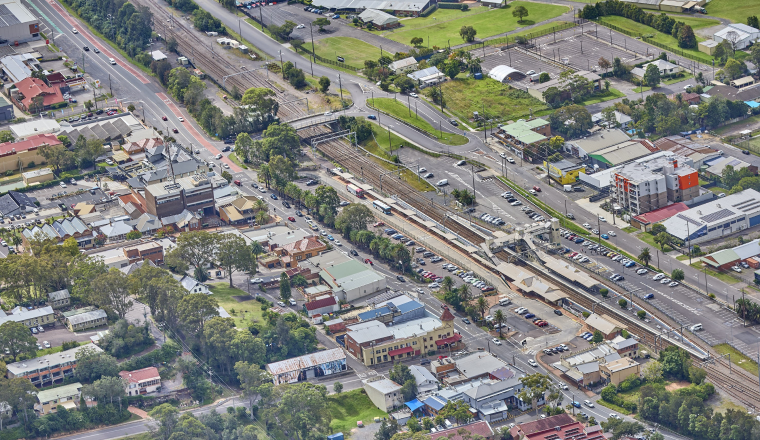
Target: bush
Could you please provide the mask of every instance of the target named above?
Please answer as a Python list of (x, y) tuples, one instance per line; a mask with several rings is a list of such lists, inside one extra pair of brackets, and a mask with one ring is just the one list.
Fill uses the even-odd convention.
[(585, 311), (583, 312), (582, 313), (582, 314), (584, 318), (588, 318), (590, 315), (590, 313)]
[(647, 315), (646, 311), (642, 310), (639, 310), (637, 313), (638, 318), (642, 320), (644, 320), (645, 319)]

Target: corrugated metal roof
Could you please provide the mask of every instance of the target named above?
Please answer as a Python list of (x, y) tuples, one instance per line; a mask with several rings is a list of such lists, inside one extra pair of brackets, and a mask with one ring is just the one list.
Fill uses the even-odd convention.
[(426, 1), (404, 1), (382, 0), (313, 0), (311, 5), (325, 7), (331, 9), (372, 9), (385, 10), (408, 11), (421, 11), (429, 3)]
[(272, 375), (278, 375), (294, 371), (298, 371), (327, 363), (344, 359), (347, 357), (341, 348), (336, 348), (285, 360), (268, 364), (266, 368)]

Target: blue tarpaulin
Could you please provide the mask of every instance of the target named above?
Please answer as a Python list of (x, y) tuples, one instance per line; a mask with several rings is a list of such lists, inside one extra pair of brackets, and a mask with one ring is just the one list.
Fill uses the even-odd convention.
[(415, 399), (404, 404), (413, 412), (418, 409), (425, 405), (417, 399)]
[(758, 103), (754, 101), (745, 101), (745, 105), (746, 103), (749, 107), (754, 108), (760, 107), (760, 103)]

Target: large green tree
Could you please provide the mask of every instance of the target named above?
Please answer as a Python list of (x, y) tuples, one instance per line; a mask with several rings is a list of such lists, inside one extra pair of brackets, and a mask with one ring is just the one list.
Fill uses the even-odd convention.
[(216, 263), (227, 271), (230, 288), (234, 287), (232, 277), (234, 271), (247, 272), (251, 270), (252, 257), (251, 250), (243, 238), (237, 235), (229, 234), (218, 234), (216, 246)]
[(26, 326), (19, 322), (8, 321), (0, 325), (0, 347), (8, 349), (14, 361), (18, 360), (18, 356), (22, 355), (33, 358), (37, 350), (37, 341)]

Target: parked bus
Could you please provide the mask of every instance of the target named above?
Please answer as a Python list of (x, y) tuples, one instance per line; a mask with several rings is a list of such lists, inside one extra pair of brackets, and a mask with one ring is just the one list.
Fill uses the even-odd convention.
[(387, 205), (379, 201), (375, 201), (374, 200), (373, 205), (376, 209), (380, 210), (385, 214), (390, 215), (391, 213), (391, 208)]
[(347, 186), (346, 184), (346, 190), (353, 195), (354, 195), (359, 198), (363, 198), (364, 196), (364, 192), (362, 189), (352, 185), (348, 184)]

